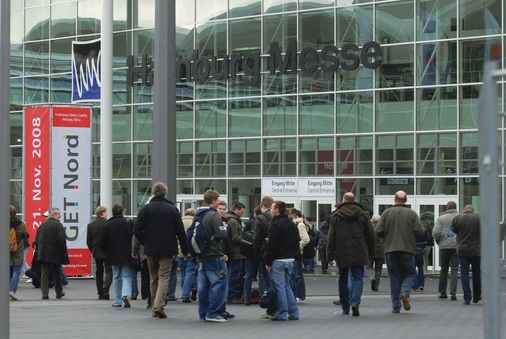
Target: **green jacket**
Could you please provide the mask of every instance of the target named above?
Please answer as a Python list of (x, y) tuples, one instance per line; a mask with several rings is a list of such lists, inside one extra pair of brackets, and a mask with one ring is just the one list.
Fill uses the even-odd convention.
[(403, 204), (397, 204), (383, 212), (375, 230), (377, 236), (384, 239), (383, 245), (385, 254), (392, 252), (399, 252), (416, 253), (416, 242), (423, 239), (426, 231), (417, 213), (405, 205)]

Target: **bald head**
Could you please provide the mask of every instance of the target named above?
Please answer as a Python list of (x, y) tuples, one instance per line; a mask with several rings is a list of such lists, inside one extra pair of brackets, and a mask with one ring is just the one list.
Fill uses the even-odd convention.
[(355, 198), (354, 194), (350, 192), (347, 192), (343, 195), (342, 202), (345, 203), (355, 202)]
[(394, 198), (394, 202), (400, 204), (405, 204), (407, 201), (407, 194), (403, 191), (398, 191), (397, 193), (396, 191)]

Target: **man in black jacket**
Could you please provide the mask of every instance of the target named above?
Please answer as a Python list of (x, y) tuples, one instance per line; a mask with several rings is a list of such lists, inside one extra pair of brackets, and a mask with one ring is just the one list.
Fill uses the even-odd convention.
[(61, 264), (68, 264), (69, 260), (67, 252), (66, 237), (65, 231), (63, 226), (59, 221), (61, 216), (59, 208), (51, 208), (48, 219), (41, 224), (37, 232), (34, 244), (38, 253), (38, 258), (41, 263), (41, 285), (42, 299), (48, 299), (49, 289), (49, 274), (52, 270), (55, 284), (56, 297), (59, 299), (64, 296), (60, 271)]
[(150, 274), (152, 308), (154, 317), (166, 318), (167, 316), (164, 310), (168, 287), (169, 277), (172, 267), (173, 259), (178, 253), (178, 241), (184, 256), (188, 256), (188, 249), (186, 243), (186, 236), (180, 213), (173, 203), (165, 198), (168, 190), (167, 186), (163, 182), (158, 182), (153, 185), (152, 190), (153, 196), (149, 203), (141, 209), (138, 215), (134, 232), (136, 237), (144, 246), (144, 254), (146, 255)]
[[(351, 308), (353, 316), (359, 316), (359, 307), (363, 288), (364, 266), (368, 264), (369, 258), (373, 256), (375, 243), (374, 231), (367, 213), (359, 203), (355, 202), (355, 197), (353, 193), (349, 192), (344, 194), (342, 202), (332, 214), (328, 236), (327, 253), (327, 260), (330, 262), (336, 260), (339, 268), (339, 292), (343, 313), (348, 315)], [(348, 288), (348, 277), (351, 276), (351, 292)]]
[(276, 321), (294, 320), (298, 320), (299, 316), (299, 312), (294, 294), (290, 286), (290, 280), (295, 257), (298, 253), (299, 249), (299, 235), (296, 227), (286, 213), (286, 204), (282, 201), (276, 201), (272, 204), (270, 212), (273, 218), (272, 219), (268, 234), (268, 240), (265, 258), (265, 269), (270, 272), (270, 282), (276, 294), (277, 302), (277, 310), (275, 316), (270, 319)]
[[(98, 245), (101, 235), (107, 221), (107, 208), (103, 206), (98, 206), (95, 211), (96, 219), (87, 225), (87, 241), (86, 239), (87, 246), (91, 253), (95, 261), (96, 269), (96, 281), (97, 293), (100, 299), (109, 300), (109, 291), (112, 281), (112, 270), (110, 264), (106, 264), (106, 255)], [(104, 278), (104, 270), (105, 272), (105, 281)]]
[(106, 255), (107, 261), (112, 267), (113, 280), (114, 286), (114, 300), (113, 307), (121, 307), (123, 301), (125, 309), (130, 307), (129, 297), (132, 293), (132, 280), (133, 272), (131, 266), (131, 255), (132, 233), (133, 223), (123, 216), (123, 208), (119, 205), (114, 205), (112, 209), (113, 216), (106, 223), (99, 241), (99, 247), (103, 250)]

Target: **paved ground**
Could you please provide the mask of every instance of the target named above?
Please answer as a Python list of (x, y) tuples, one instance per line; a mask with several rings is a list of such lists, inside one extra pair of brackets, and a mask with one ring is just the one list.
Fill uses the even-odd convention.
[[(483, 338), (483, 301), (478, 304), (464, 305), (459, 281), (458, 301), (442, 300), (437, 298), (437, 278), (427, 278), (424, 292), (414, 292), (411, 296), (412, 310), (408, 312), (402, 310), (400, 314), (391, 314), (388, 278), (383, 278), (380, 285), (380, 292), (371, 292), (368, 280), (364, 285), (364, 294), (360, 308), (361, 317), (341, 316), (341, 309), (331, 304), (337, 297), (337, 277), (333, 275), (306, 275), (307, 303), (300, 305), (300, 321), (275, 322), (260, 319), (259, 315), (264, 311), (257, 306), (231, 305), (227, 306), (228, 311), (235, 314), (236, 318), (226, 323), (216, 323), (198, 322), (197, 303), (170, 302), (166, 309), (167, 319), (152, 318), (144, 300), (132, 301), (132, 309), (111, 308), (111, 301), (96, 300), (94, 279), (73, 279), (65, 290), (66, 296), (60, 300), (55, 299), (54, 290), (50, 292), (50, 300), (41, 300), (40, 290), (34, 288), (22, 278), (17, 294), (21, 301), (10, 301), (10, 338), (17, 338), (109, 338), (166, 338), (170, 337), (189, 338), (309, 338), (313, 337), (356, 338)], [(502, 279), (501, 294), (502, 314), (503, 333), (506, 333), (506, 279)]]

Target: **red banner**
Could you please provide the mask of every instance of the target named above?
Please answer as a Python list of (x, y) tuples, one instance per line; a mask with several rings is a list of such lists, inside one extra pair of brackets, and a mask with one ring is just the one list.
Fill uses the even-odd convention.
[[(24, 119), (25, 133), (24, 155), (25, 163), (25, 172), (24, 217), (29, 235), (29, 239), (30, 243), (34, 241), (39, 226), (46, 219), (41, 215), (50, 208), (50, 111), (49, 107), (34, 107), (25, 109)], [(29, 251), (27, 255), (27, 262), (30, 264), (33, 256), (33, 251)]]

